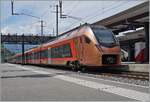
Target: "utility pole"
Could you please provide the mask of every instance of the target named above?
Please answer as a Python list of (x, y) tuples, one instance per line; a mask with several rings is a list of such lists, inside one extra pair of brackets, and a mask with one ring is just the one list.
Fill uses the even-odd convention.
[(41, 25), (41, 38), (39, 39), (41, 44), (40, 45), (40, 53), (39, 51), (40, 62), (41, 64), (41, 56), (42, 58), (41, 49), (43, 41), (42, 39), (43, 35), (43, 26), (44, 28), (43, 24), (43, 20), (40, 21)]
[(13, 0), (11, 0), (11, 9), (12, 15), (14, 15), (13, 6)]
[(62, 0), (59, 0), (59, 4), (60, 10), (60, 18), (62, 15)]
[[(44, 28), (43, 24), (43, 20), (41, 20), (41, 18), (36, 16), (24, 13), (15, 13), (14, 10), (14, 0), (11, 0), (11, 11), (12, 15), (23, 15), (31, 17), (38, 19), (40, 19), (41, 25), (41, 36), (44, 36), (43, 35), (43, 26)], [(24, 64), (24, 33), (22, 36), (22, 64)], [(42, 44), (42, 37), (41, 37), (40, 41)], [(39, 55), (41, 56), (41, 54)], [(40, 57), (40, 58), (41, 58), (42, 57)]]
[(56, 5), (56, 35), (58, 38), (58, 5)]
[(39, 21), (41, 22), (41, 36), (43, 36), (43, 26), (44, 28), (43, 24), (43, 20)]
[(24, 52), (24, 33), (22, 36), (22, 65), (24, 65), (24, 59), (25, 61)]
[[(54, 7), (56, 7), (56, 12), (55, 10), (56, 16), (56, 37), (58, 37), (59, 33), (58, 35), (59, 24), (58, 26), (59, 18), (59, 14), (57, 13), (61, 13), (60, 14), (60, 18), (67, 18), (63, 16), (65, 15), (62, 15), (62, 0), (59, 0), (59, 4), (58, 4)], [(60, 9), (60, 12), (59, 11)]]
[(11, 14), (14, 15), (21, 15), (19, 14), (14, 12), (14, 0), (11, 0)]
[(54, 32), (55, 33), (54, 28), (53, 27), (53, 32), (52, 36), (55, 36)]

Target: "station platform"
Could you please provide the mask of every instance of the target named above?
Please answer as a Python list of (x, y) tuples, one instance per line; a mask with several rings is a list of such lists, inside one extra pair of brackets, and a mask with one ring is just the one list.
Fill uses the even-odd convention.
[(138, 64), (134, 62), (123, 62), (122, 65), (123, 67), (124, 65), (123, 69), (127, 71), (140, 72), (144, 72), (149, 73), (149, 64)]
[(1, 91), (0, 96), (2, 101), (137, 101), (148, 102), (149, 98), (149, 90), (148, 92), (149, 87), (138, 85), (109, 80), (106, 79), (87, 76), (83, 73), (83, 74), (76, 72), (72, 72), (67, 70), (63, 70), (50, 68), (46, 68), (34, 66), (25, 66), (13, 64), (7, 64), (0, 64), (2, 76), (1, 79)]

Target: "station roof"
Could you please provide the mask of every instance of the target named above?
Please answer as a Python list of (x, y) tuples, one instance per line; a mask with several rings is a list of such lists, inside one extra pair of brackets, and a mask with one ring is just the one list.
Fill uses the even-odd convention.
[(136, 28), (143, 27), (145, 22), (149, 22), (149, 1), (147, 1), (139, 5), (133, 7), (124, 11), (109, 17), (102, 20), (98, 21), (92, 24), (95, 25), (100, 25), (105, 26), (111, 29), (112, 29), (112, 31), (116, 34), (120, 33), (118, 32), (122, 32), (130, 29), (127, 29), (129, 25), (130, 24), (131, 24)]
[(142, 38), (140, 39), (144, 38), (145, 35), (144, 30), (145, 29), (140, 29), (142, 30), (138, 30), (134, 32), (129, 32), (124, 35), (125, 36), (120, 36), (118, 37), (119, 41), (124, 41), (136, 39), (138, 39)]

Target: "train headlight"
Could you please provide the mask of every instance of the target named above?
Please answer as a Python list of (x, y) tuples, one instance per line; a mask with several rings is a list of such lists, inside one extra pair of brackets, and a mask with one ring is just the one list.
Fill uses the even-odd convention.
[(105, 64), (116, 64), (117, 58), (117, 56), (115, 55), (103, 55), (102, 58), (102, 63)]
[(115, 61), (115, 59), (114, 58), (110, 56), (111, 57), (107, 57), (107, 59), (106, 59), (108, 63), (114, 63)]

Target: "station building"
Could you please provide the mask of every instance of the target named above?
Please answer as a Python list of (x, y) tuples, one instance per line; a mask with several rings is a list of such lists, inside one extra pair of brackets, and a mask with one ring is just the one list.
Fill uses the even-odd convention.
[(111, 29), (118, 38), (120, 42), (121, 48), (122, 48), (124, 52), (126, 52), (128, 56), (124, 61), (140, 63), (148, 63), (149, 61), (149, 1), (143, 3), (133, 7), (124, 11), (109, 17), (102, 20), (98, 21), (92, 24), (95, 25), (100, 25), (105, 26)]

